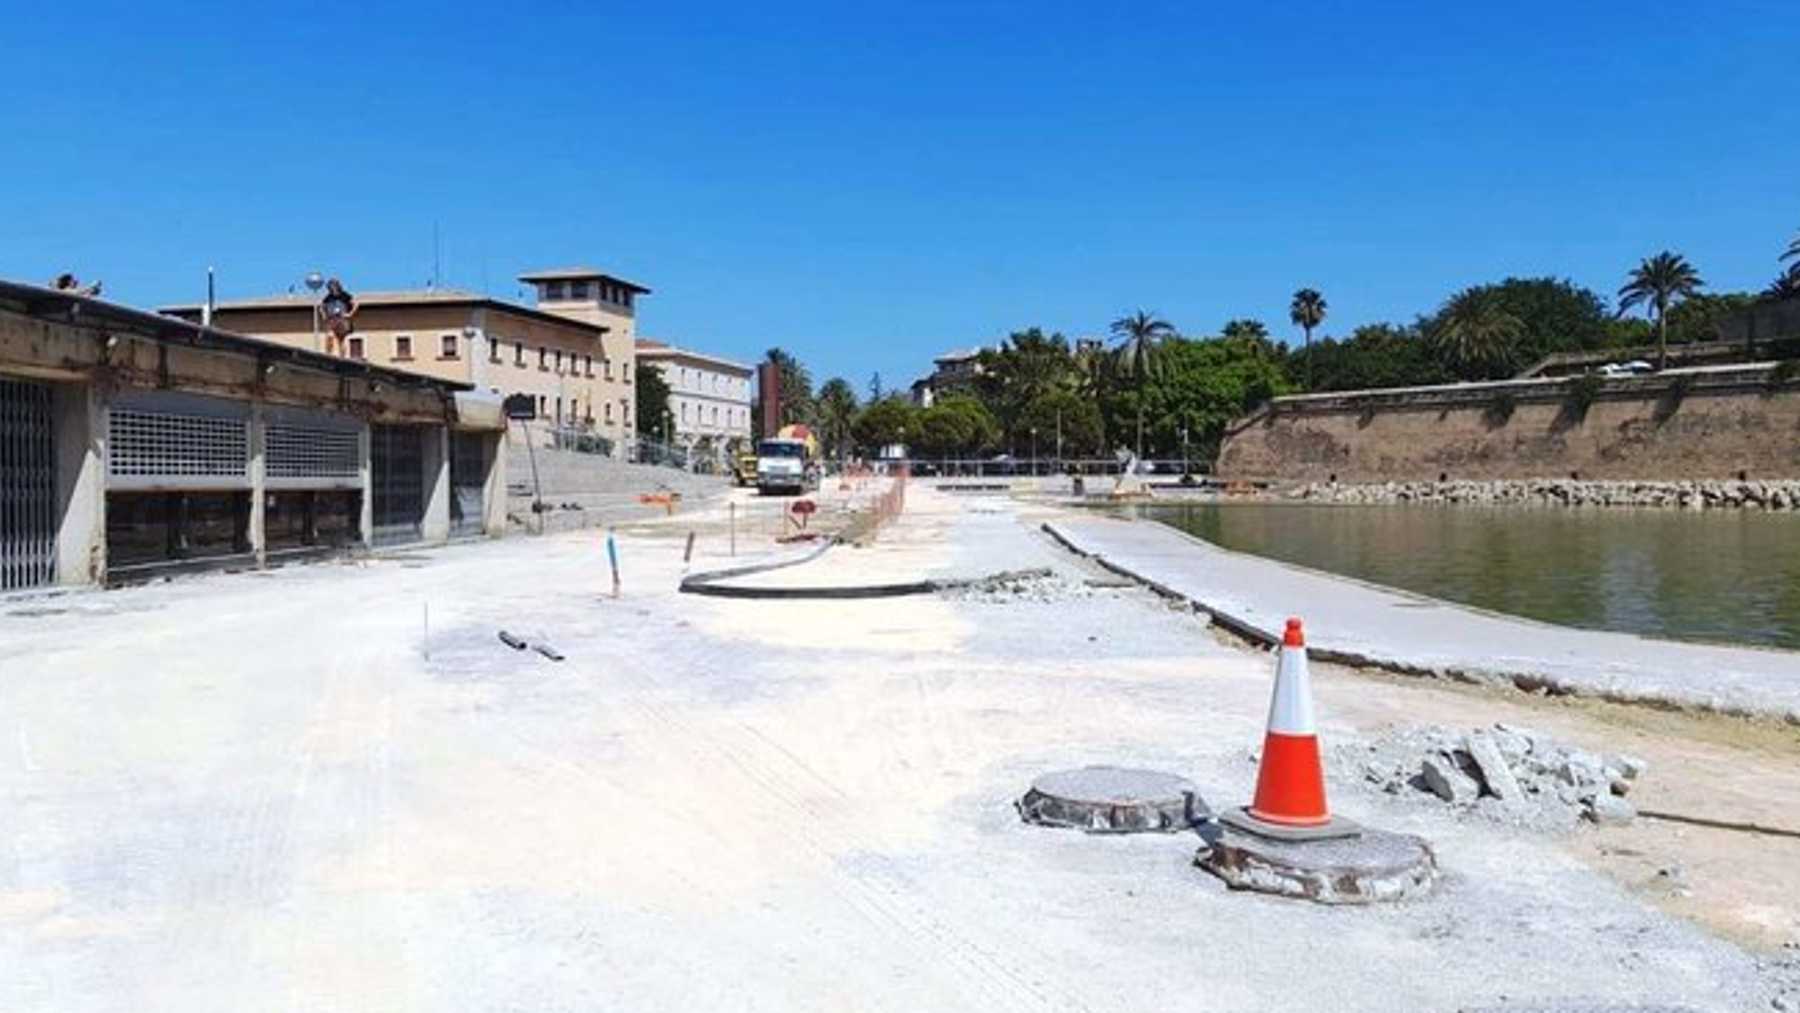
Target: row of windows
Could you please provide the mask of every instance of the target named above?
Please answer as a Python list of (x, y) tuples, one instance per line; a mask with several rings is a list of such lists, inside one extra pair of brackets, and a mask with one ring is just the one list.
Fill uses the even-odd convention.
[[(565, 366), (565, 350), (539, 347), (537, 351), (537, 369), (562, 373)], [(567, 354), (567, 366), (572, 373), (577, 371), (590, 378), (595, 375), (592, 354)], [(392, 339), (394, 361), (406, 361), (413, 359), (413, 338), (409, 335), (395, 335)], [(459, 336), (445, 333), (440, 339), (438, 358), (452, 360), (460, 358)], [(365, 337), (353, 335), (347, 341), (347, 353), (350, 358), (361, 360), (368, 357)], [(513, 341), (512, 345), (514, 354), (514, 365), (523, 368), (527, 366), (527, 350), (523, 341)], [(506, 339), (495, 338), (489, 342), (489, 362), (502, 363), (502, 348)], [(609, 381), (614, 377), (613, 360), (602, 358), (603, 378)], [(621, 369), (622, 380), (627, 383), (632, 383), (631, 371)]]
[[(564, 399), (560, 396), (553, 398), (541, 394), (537, 396), (539, 417), (553, 419), (558, 425), (571, 424), (581, 421), (592, 423), (596, 421), (591, 400), (584, 406), (578, 397), (569, 398), (565, 410)], [(618, 402), (618, 416), (624, 426), (631, 426), (631, 408), (629, 399), (620, 398)], [(612, 426), (615, 418), (614, 402), (604, 400), (602, 404), (604, 425)], [(550, 413), (554, 406), (554, 415)], [(585, 414), (581, 411), (585, 406)]]
[(545, 301), (585, 301), (594, 299), (628, 308), (632, 307), (634, 293), (628, 288), (605, 281), (572, 280), (567, 282), (551, 281), (543, 283), (541, 298)]
[[(700, 423), (708, 423), (708, 409), (710, 409), (710, 424), (716, 427), (721, 425), (720, 406), (700, 406), (693, 413), (693, 421)], [(726, 410), (724, 424), (734, 426), (748, 424), (748, 409), (731, 408)], [(690, 422), (690, 408), (696, 407), (684, 401), (681, 406), (681, 420), (684, 425)]]
[(710, 376), (710, 389), (715, 392), (741, 394), (748, 394), (748, 381), (699, 368), (679, 367), (676, 389), (687, 390), (706, 390), (708, 385), (707, 381)]

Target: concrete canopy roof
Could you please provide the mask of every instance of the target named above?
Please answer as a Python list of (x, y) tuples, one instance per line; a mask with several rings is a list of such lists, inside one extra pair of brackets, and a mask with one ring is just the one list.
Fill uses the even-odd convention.
[(473, 385), (369, 364), (364, 361), (341, 358), (202, 325), (173, 316), (138, 309), (100, 299), (28, 284), (0, 280), (0, 308), (12, 309), (38, 319), (81, 326), (116, 329), (152, 341), (237, 354), (269, 362), (278, 362), (340, 375), (380, 379), (399, 387), (437, 388), (449, 392), (474, 390)]
[(651, 289), (638, 284), (590, 267), (582, 266), (569, 267), (543, 270), (524, 273), (518, 276), (518, 280), (529, 283), (564, 280), (599, 280), (606, 281), (640, 294), (651, 294)]

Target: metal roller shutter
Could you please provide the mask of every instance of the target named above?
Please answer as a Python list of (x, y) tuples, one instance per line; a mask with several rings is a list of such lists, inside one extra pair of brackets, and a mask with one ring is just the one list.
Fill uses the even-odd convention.
[(248, 404), (167, 392), (132, 391), (118, 396), (108, 412), (108, 490), (155, 489), (236, 489), (249, 487)]
[(269, 489), (352, 489), (360, 487), (361, 461), (360, 440), (361, 424), (353, 418), (305, 412), (293, 409), (271, 407), (266, 413), (265, 436), (265, 482)]
[(55, 552), (58, 522), (56, 500), (54, 447), (50, 389), (44, 385), (0, 378), (0, 590), (12, 590), (47, 585), (55, 578)]

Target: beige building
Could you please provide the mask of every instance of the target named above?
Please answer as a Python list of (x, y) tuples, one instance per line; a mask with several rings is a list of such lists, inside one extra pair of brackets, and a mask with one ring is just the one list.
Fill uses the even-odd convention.
[[(616, 455), (626, 452), (634, 432), (635, 304), (649, 289), (589, 268), (526, 273), (519, 278), (536, 289), (535, 306), (524, 306), (454, 289), (356, 292), (355, 330), (339, 354), (346, 358), (468, 384), (504, 396), (523, 394), (531, 398), (542, 427), (590, 433), (611, 440)], [(325, 351), (313, 294), (294, 294), (217, 303), (213, 313), (213, 326), (308, 350)], [(201, 318), (200, 305), (165, 307), (164, 312), (192, 321)]]
[(734, 361), (648, 339), (638, 339), (636, 353), (641, 362), (658, 367), (670, 389), (671, 442), (690, 449), (700, 445), (710, 447), (716, 455), (722, 455), (734, 440), (748, 440), (751, 435), (751, 390), (755, 370)]

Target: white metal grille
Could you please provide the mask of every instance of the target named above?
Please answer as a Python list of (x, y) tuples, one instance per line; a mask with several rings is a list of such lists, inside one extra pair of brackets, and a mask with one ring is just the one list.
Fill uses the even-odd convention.
[(109, 414), (109, 475), (122, 478), (155, 479), (248, 479), (248, 434), (245, 420), (196, 415), (153, 412), (114, 407)]
[(360, 475), (360, 435), (356, 432), (338, 431), (296, 426), (270, 424), (266, 430), (266, 474), (269, 478), (290, 479), (320, 478), (357, 479)]

